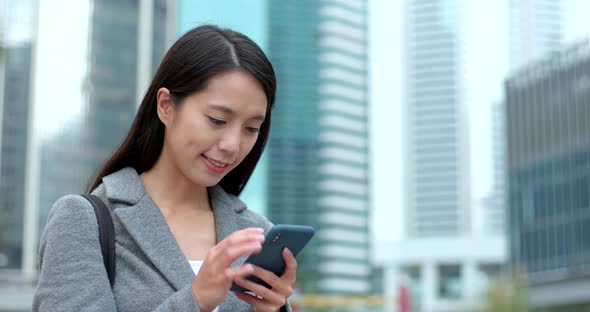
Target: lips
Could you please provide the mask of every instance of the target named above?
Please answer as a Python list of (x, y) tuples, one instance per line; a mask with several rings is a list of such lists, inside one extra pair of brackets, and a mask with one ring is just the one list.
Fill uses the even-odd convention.
[(207, 160), (217, 167), (222, 168), (224, 168), (228, 166), (228, 164), (223, 162), (218, 161), (208, 157), (205, 155), (203, 155)]
[(209, 170), (213, 172), (214, 173), (219, 174), (223, 173), (229, 168), (229, 164), (224, 162), (219, 161), (208, 157), (206, 155), (202, 154), (201, 156), (203, 157), (205, 163)]

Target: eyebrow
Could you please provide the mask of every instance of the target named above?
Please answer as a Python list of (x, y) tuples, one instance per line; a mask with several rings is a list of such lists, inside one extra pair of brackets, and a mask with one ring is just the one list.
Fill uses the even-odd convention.
[[(211, 104), (208, 104), (209, 108), (220, 111), (227, 114), (234, 115), (236, 114), (235, 111), (228, 107), (222, 105), (209, 103)], [(260, 121), (264, 121), (265, 119), (265, 115), (257, 115), (250, 118), (251, 119)]]

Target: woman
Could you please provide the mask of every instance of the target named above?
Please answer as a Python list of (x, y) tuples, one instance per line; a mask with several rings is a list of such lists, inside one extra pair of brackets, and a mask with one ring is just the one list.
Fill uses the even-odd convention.
[[(275, 75), (271, 64), (260, 48), (249, 38), (236, 32), (211, 26), (201, 26), (190, 31), (179, 39), (166, 54), (140, 106), (130, 131), (121, 145), (100, 171), (90, 190), (107, 204), (113, 220), (116, 240), (116, 280), (111, 289), (101, 254), (96, 215), (90, 203), (81, 196), (68, 195), (58, 200), (51, 210), (40, 248), (40, 275), (33, 305), (33, 311), (267, 311), (289, 310), (286, 302), (295, 283), (296, 261), (287, 248), (283, 253), (287, 266), (285, 273), (280, 277), (258, 267), (242, 264), (248, 254), (260, 252), (265, 232), (273, 225), (263, 217), (251, 212), (237, 197), (245, 186), (261, 155), (268, 137), (276, 86)], [(232, 281), (254, 292), (257, 296), (229, 291)], [(257, 276), (272, 286), (269, 290), (244, 278), (250, 275)]]

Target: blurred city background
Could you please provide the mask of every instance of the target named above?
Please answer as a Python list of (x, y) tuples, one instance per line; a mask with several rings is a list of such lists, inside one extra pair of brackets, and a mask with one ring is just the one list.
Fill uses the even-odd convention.
[(317, 229), (317, 237), (299, 258), (298, 286), (292, 299), (297, 311), (396, 311), (400, 312), (487, 311), (590, 311), (590, 41), (590, 0), (58, 0), (0, 0), (0, 311), (29, 311), (36, 281), (38, 243), (51, 205), (61, 195), (83, 193), (90, 177), (122, 139), (157, 66), (171, 43), (186, 31), (205, 22), (232, 28), (250, 36), (267, 52), (277, 71), (278, 87), (276, 107), (268, 148), (242, 196), (250, 208), (267, 216), (273, 222), (311, 225)]

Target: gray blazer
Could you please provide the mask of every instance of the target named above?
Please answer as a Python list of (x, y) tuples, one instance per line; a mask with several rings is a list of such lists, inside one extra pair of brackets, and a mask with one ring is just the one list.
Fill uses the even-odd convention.
[[(40, 270), (38, 285), (33, 304), (33, 311), (179, 311), (199, 311), (198, 305), (192, 293), (191, 285), (195, 275), (176, 241), (159, 209), (146, 193), (137, 172), (131, 168), (126, 168), (103, 178), (103, 182), (93, 193), (105, 201), (112, 214), (116, 238), (116, 283), (111, 289), (103, 262), (99, 244), (97, 220), (92, 206), (82, 196), (68, 195), (58, 200), (51, 209), (46, 227), (41, 239), (39, 264)], [(246, 209), (246, 205), (237, 197), (227, 193), (219, 185), (209, 188), (210, 199), (214, 211), (218, 242), (234, 231), (249, 227), (261, 227), (267, 230), (273, 225), (265, 218)], [(230, 290), (220, 305), (220, 311), (252, 311), (251, 306), (240, 300)], [(234, 266), (243, 263), (245, 256), (235, 261)]]

